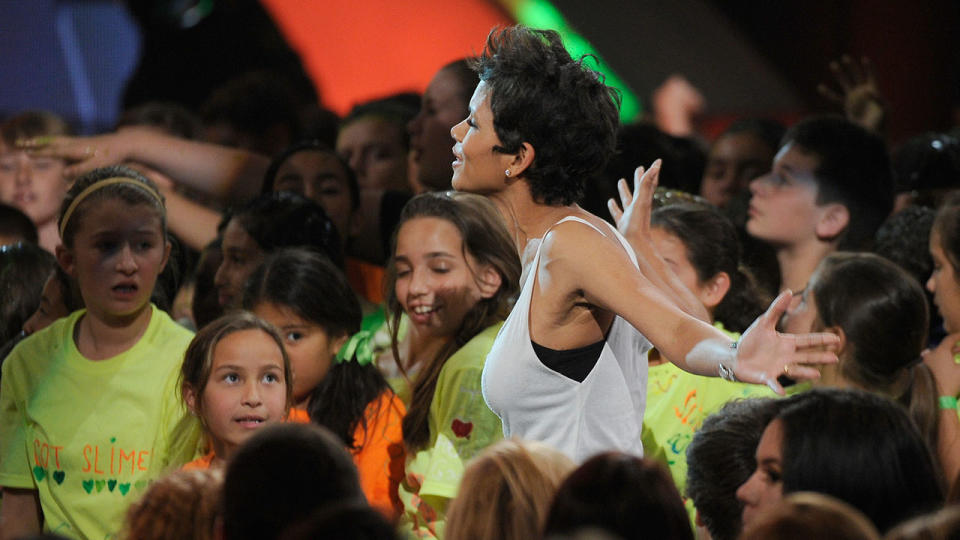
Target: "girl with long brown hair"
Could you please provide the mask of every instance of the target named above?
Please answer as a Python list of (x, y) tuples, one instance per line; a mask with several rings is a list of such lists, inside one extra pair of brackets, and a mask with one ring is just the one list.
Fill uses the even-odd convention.
[[(421, 535), (442, 535), (445, 507), (456, 491), (463, 469), (463, 462), (503, 435), (500, 421), (485, 405), (480, 386), (484, 360), (510, 307), (520, 276), (520, 264), (507, 232), (492, 204), (480, 196), (457, 193), (429, 193), (413, 198), (402, 212), (387, 270), (387, 303), (391, 321), (392, 357), (380, 358), (381, 367), (394, 364), (410, 383), (409, 393), (399, 388), (401, 396), (407, 394), (408, 407), (402, 428), (408, 456), (405, 475), (399, 495), (405, 506), (402, 520)], [(401, 340), (401, 319), (407, 321), (405, 334)]]

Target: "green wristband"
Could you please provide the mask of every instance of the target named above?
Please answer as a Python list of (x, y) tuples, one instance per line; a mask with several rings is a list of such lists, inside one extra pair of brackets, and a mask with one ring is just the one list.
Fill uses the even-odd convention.
[(956, 410), (958, 407), (958, 401), (956, 397), (952, 396), (939, 396), (939, 408), (946, 410)]

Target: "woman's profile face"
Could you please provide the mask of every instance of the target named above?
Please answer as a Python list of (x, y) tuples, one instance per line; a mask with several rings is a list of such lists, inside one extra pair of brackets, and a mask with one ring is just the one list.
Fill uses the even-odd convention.
[(468, 117), (453, 127), (450, 132), (455, 141), (453, 148), (454, 155), (452, 184), (454, 189), (471, 193), (486, 194), (499, 191), (506, 187), (507, 176), (505, 172), (513, 159), (514, 155), (497, 152), (494, 147), (503, 145), (494, 129), (494, 118), (490, 103), (490, 88), (482, 81), (477, 87), (470, 101)]
[(926, 284), (926, 288), (934, 294), (934, 302), (943, 319), (945, 330), (950, 333), (960, 332), (960, 283), (958, 279), (957, 269), (953, 265), (943, 249), (941, 235), (934, 229), (929, 238), (929, 249), (934, 265), (934, 269)]
[(744, 505), (742, 520), (744, 527), (755, 519), (757, 515), (779, 502), (783, 497), (782, 473), (783, 467), (783, 442), (784, 434), (782, 420), (774, 419), (766, 428), (757, 447), (756, 456), (757, 467), (755, 471), (748, 479), (736, 492), (737, 497)]

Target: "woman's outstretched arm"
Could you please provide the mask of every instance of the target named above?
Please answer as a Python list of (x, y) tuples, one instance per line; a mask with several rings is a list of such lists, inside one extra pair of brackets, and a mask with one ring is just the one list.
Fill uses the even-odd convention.
[(225, 201), (245, 201), (259, 193), (263, 177), (269, 165), (269, 158), (249, 151), (180, 138), (160, 133), (153, 129), (129, 126), (114, 133), (88, 137), (39, 137), (20, 142), (20, 146), (26, 148), (33, 155), (61, 158), (71, 163), (65, 173), (72, 178), (96, 168), (123, 163), (129, 161), (141, 163), (158, 171), (179, 182), (210, 194)]
[(826, 333), (795, 335), (778, 333), (774, 325), (789, 305), (790, 292), (783, 293), (744, 333), (737, 348), (732, 347), (733, 342), (717, 329), (687, 314), (637, 269), (615, 239), (575, 222), (565, 222), (553, 228), (544, 238), (538, 275), (541, 296), (555, 299), (579, 297), (588, 303), (623, 317), (645, 336), (666, 357), (683, 369), (700, 375), (717, 376), (727, 370), (741, 381), (767, 385), (780, 394), (784, 391), (776, 379), (788, 370), (792, 379), (805, 380), (819, 377), (818, 365), (838, 361), (831, 349), (839, 342), (836, 335)]

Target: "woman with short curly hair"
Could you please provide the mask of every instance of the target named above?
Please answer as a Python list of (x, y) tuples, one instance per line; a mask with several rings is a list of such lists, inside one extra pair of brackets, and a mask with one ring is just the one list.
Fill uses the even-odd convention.
[(790, 298), (785, 293), (743, 338), (738, 349), (719, 331), (685, 313), (677, 304), (678, 288), (653, 252), (648, 235), (649, 201), (660, 163), (637, 175), (643, 186), (635, 200), (623, 189), (626, 212), (620, 221), (633, 246), (608, 224), (576, 205), (587, 179), (604, 165), (614, 148), (618, 114), (617, 92), (604, 84), (601, 76), (568, 54), (556, 32), (516, 26), (492, 31), (482, 55), (473, 63), (481, 80), (471, 99), (469, 116), (450, 131), (455, 139), (452, 183), (455, 189), (487, 195), (498, 205), (527, 267), (519, 299), (488, 357), (483, 377), (483, 390), (488, 406), (501, 417), (505, 435), (544, 441), (580, 461), (598, 452), (612, 450), (641, 453), (640, 431), (645, 399), (646, 365), (641, 354), (653, 344), (666, 358), (694, 373), (767, 384), (782, 392), (776, 378), (785, 371), (796, 380), (817, 377), (816, 364), (835, 360), (833, 353), (811, 352), (808, 348), (832, 343), (836, 338), (820, 335), (786, 336), (777, 334), (773, 325)]

